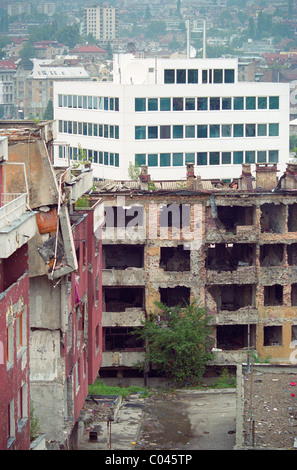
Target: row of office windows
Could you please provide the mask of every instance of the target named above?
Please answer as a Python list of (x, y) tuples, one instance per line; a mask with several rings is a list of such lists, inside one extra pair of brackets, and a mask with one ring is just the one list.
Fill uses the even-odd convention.
[(74, 147), (70, 147), (59, 145), (58, 148), (58, 154), (60, 159), (66, 159), (70, 158), (70, 160), (74, 161), (78, 161), (82, 160), (82, 156), (85, 154), (88, 160), (96, 164), (108, 165), (119, 167), (119, 153), (114, 153), (102, 151), (87, 149), (81, 149)]
[(194, 138), (198, 138), (247, 137), (270, 137), (279, 136), (279, 123), (259, 124), (249, 123), (247, 124), (212, 124), (190, 125), (176, 125), (146, 126), (135, 126), (135, 140), (152, 139), (173, 139)]
[(67, 121), (59, 120), (58, 124), (58, 128), (60, 133), (64, 133), (78, 135), (99, 137), (108, 138), (119, 139), (119, 125), (98, 124), (82, 122), (71, 121)]
[(247, 163), (251, 164), (258, 163), (278, 163), (279, 157), (279, 150), (257, 151), (249, 150), (251, 151), (234, 151), (222, 152), (218, 151), (208, 152), (171, 153), (151, 154), (135, 154), (135, 164), (142, 165), (147, 165), (151, 167), (168, 167), (172, 166), (174, 167), (183, 166), (189, 163), (193, 163), (198, 166), (213, 165), (226, 165)]
[[(199, 76), (198, 69), (164, 69), (164, 84), (197, 84), (199, 80)], [(203, 84), (212, 83), (234, 83), (235, 79), (235, 69), (206, 69), (202, 70), (202, 74), (201, 79)]]
[(114, 111), (119, 111), (119, 97), (109, 97), (78, 95), (58, 94), (58, 106), (66, 108), (97, 110)]
[(275, 109), (279, 109), (279, 96), (248, 96), (244, 97), (179, 97), (147, 98), (135, 98), (135, 112), (158, 111), (195, 111), (228, 110), (263, 110), (267, 109), (271, 110)]

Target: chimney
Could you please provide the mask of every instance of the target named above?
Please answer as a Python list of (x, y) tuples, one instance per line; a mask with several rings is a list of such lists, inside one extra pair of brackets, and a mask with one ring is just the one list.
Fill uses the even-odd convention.
[(187, 187), (190, 189), (194, 189), (195, 179), (194, 168), (194, 164), (190, 163), (188, 163), (187, 166)]
[(276, 188), (277, 184), (277, 165), (275, 164), (256, 164), (256, 189), (259, 191), (271, 191), (271, 190)]
[(287, 168), (284, 174), (281, 178), (280, 180), (282, 189), (289, 189), (289, 190), (293, 189), (297, 189), (297, 163), (293, 162), (287, 164)]
[(242, 173), (240, 178), (238, 182), (238, 189), (243, 190), (252, 190), (252, 182), (251, 165), (249, 164), (242, 164)]
[(139, 176), (140, 184), (141, 189), (146, 190), (148, 190), (148, 186), (151, 180), (150, 174), (149, 176), (148, 173), (148, 166), (146, 165), (141, 165), (141, 172)]
[(194, 173), (194, 164), (192, 163), (187, 163), (187, 188), (193, 190), (201, 190), (202, 188), (201, 177), (199, 176), (196, 177)]

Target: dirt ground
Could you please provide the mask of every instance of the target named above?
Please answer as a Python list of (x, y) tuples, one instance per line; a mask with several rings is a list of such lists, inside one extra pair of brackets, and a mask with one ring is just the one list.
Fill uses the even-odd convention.
[(263, 374), (245, 374), (244, 379), (244, 426), (245, 446), (253, 445), (257, 448), (284, 449), (294, 449), (294, 441), (297, 440), (297, 378), (296, 374), (267, 373)]

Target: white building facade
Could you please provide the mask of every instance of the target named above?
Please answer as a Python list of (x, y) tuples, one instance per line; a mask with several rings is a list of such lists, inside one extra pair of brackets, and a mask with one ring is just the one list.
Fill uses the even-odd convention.
[(119, 35), (119, 16), (118, 9), (116, 8), (105, 6), (98, 6), (95, 5), (84, 8), (84, 32), (86, 35), (91, 34), (99, 41), (111, 41), (117, 39)]
[(54, 116), (58, 123), (58, 134), (55, 152), (55, 166), (68, 165), (71, 160), (78, 161), (81, 147), (92, 162), (95, 178), (121, 180), (128, 179), (128, 163), (147, 164), (152, 180), (175, 180), (185, 179), (186, 163), (195, 163), (195, 172), (205, 179), (216, 178), (228, 180), (241, 175), (242, 163), (250, 163), (253, 171), (256, 163), (277, 163), (280, 172), (285, 170), (289, 155), (289, 84), (279, 83), (237, 82), (237, 59), (182, 59), (138, 58), (129, 54), (114, 55), (113, 82), (80, 82), (54, 83)]

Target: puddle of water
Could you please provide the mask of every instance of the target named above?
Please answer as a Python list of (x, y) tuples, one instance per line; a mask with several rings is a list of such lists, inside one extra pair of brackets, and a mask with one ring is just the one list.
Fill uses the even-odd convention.
[(184, 405), (176, 402), (158, 402), (149, 405), (147, 410), (149, 417), (145, 419), (142, 428), (139, 441), (141, 441), (140, 447), (147, 449), (153, 447), (156, 449), (186, 449), (191, 437), (191, 424), (185, 412)]

